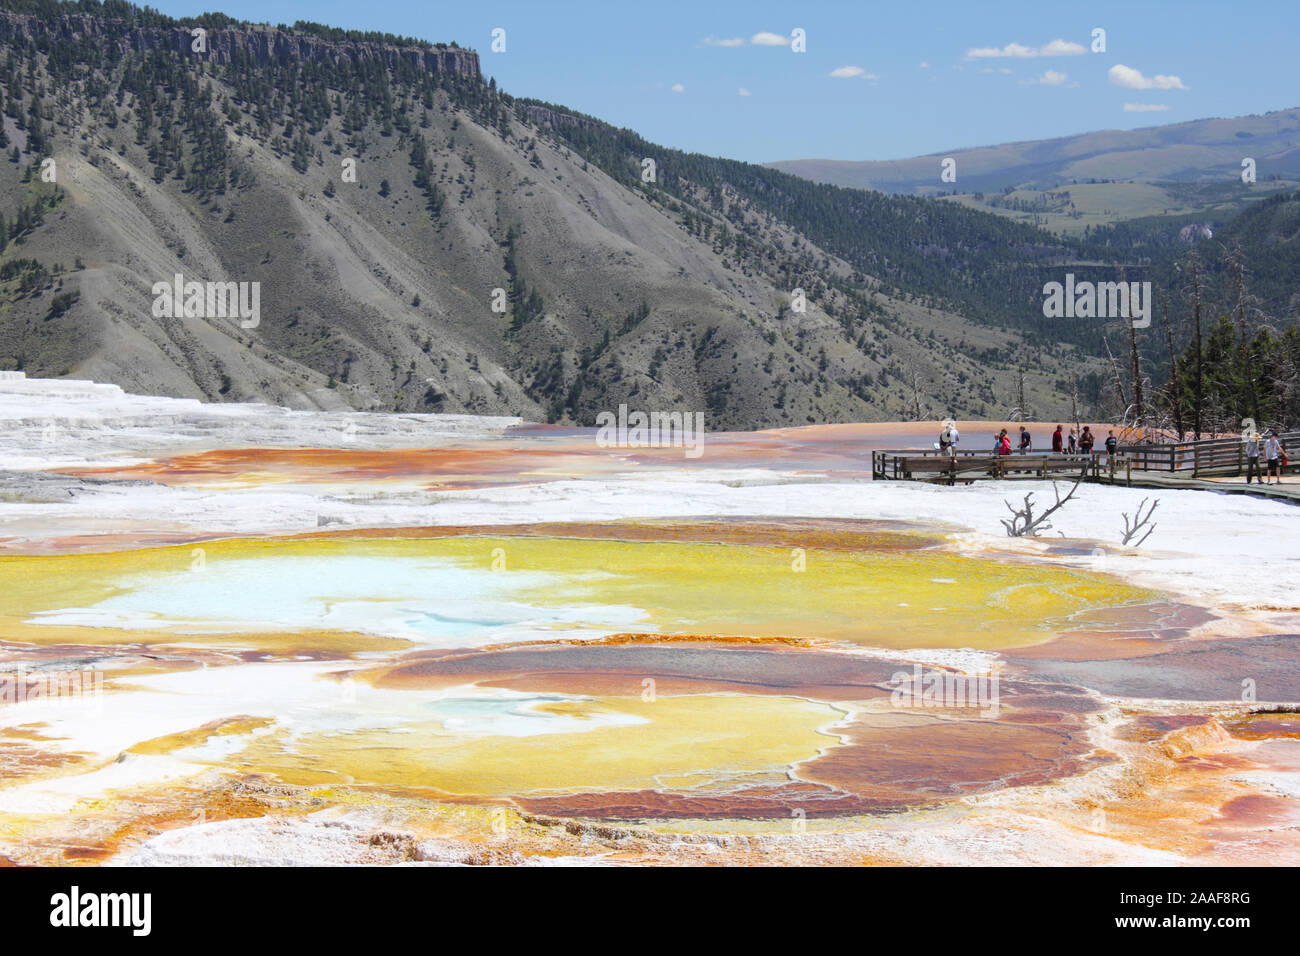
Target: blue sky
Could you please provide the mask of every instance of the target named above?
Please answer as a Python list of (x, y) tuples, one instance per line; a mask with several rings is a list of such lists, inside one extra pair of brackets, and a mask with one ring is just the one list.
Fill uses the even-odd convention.
[[(1278, 2), (1044, 2), (810, 2), (631, 0), (432, 3), (406, 0), (369, 4), (331, 0), (155, 0), (150, 6), (177, 17), (214, 9), (252, 22), (291, 23), (298, 19), (458, 43), (479, 51), (482, 69), (510, 93), (555, 102), (633, 129), (661, 145), (756, 162), (801, 158), (886, 159), (1101, 129), (1123, 129), (1300, 106), (1300, 2)], [(788, 38), (796, 27), (806, 32), (806, 53), (792, 53)], [(505, 29), (506, 51), (491, 53), (492, 30)], [(1105, 29), (1106, 52), (1092, 53), (1094, 27)]]

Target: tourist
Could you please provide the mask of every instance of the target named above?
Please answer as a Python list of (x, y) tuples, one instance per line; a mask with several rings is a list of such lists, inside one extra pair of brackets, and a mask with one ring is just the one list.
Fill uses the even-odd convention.
[(1107, 438), (1104, 443), (1106, 454), (1101, 457), (1101, 464), (1103, 468), (1111, 465), (1117, 448), (1118, 442), (1113, 430), (1109, 430)]
[(1246, 484), (1250, 485), (1252, 474), (1257, 482), (1263, 483), (1260, 467), (1261, 435), (1256, 431), (1247, 436), (1243, 446), (1246, 460)]
[(1266, 479), (1265, 484), (1281, 484), (1281, 472), (1285, 458), (1285, 450), (1275, 430), (1270, 429), (1264, 444), (1265, 457), (1267, 461), (1266, 478), (1270, 479), (1276, 477), (1276, 482)]
[(1007, 429), (1002, 429), (998, 437), (997, 454), (1006, 456), (1011, 454), (1011, 443)]
[(1023, 454), (1027, 453), (1032, 450), (1032, 440), (1030, 434), (1023, 424), (1020, 428), (1020, 435), (1018, 451)]
[(1078, 441), (1075, 429), (1070, 429), (1068, 437), (1068, 452), (1072, 455), (1076, 453), (1078, 445)]
[(1063, 426), (1058, 424), (1058, 425), (1052, 437), (1052, 452), (1059, 455), (1064, 449)]
[(1081, 434), (1079, 438), (1079, 452), (1082, 454), (1091, 455), (1095, 441), (1095, 436), (1091, 433), (1090, 426), (1084, 426)]
[(939, 447), (941, 455), (947, 457), (955, 457), (955, 445), (960, 441), (960, 434), (953, 421), (945, 421), (939, 437)]

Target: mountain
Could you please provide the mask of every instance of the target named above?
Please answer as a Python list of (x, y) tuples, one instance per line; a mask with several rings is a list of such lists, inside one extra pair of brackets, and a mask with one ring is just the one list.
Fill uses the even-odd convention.
[[(1093, 228), (1146, 217), (1165, 218), (1164, 227), (1175, 233), (1186, 223), (1207, 220), (1221, 223), (1259, 198), (1300, 184), (1300, 108), (1249, 116), (1206, 119), (1126, 131), (1108, 130), (1052, 139), (957, 150), (892, 161), (845, 161), (806, 159), (770, 163), (770, 167), (823, 183), (912, 195), (950, 195), (968, 207), (1000, 214), (1063, 234), (1080, 235)], [(956, 183), (940, 181), (942, 160), (955, 159)], [(1254, 159), (1256, 182), (1245, 185), (1241, 179), (1243, 158)]]
[(1253, 116), (1205, 119), (1132, 130), (1106, 130), (1058, 138), (957, 150), (892, 161), (845, 161), (806, 159), (769, 163), (770, 167), (818, 181), (847, 187), (920, 194), (949, 189), (940, 182), (940, 162), (945, 158), (954, 158), (962, 191), (998, 192), (1008, 186), (1044, 189), (1064, 183), (1098, 180), (1122, 180), (1136, 182), (1190, 182), (1238, 180), (1243, 156), (1256, 159), (1258, 178), (1300, 179), (1300, 107)]
[[(641, 409), (707, 410), (709, 428), (741, 429), (813, 422), (923, 417), (1002, 417), (1017, 402), (1021, 369), (1027, 403), (1042, 415), (1065, 412), (1071, 378), (1099, 381), (1101, 323), (1043, 324), (1041, 282), (1077, 261), (1122, 258), (1118, 249), (1088, 246), (953, 203), (822, 185), (765, 167), (674, 151), (560, 106), (511, 96), (481, 75), (477, 54), (456, 45), (300, 24), (276, 28), (240, 23), (218, 13), (180, 21), (120, 2), (25, 0), (0, 11), (0, 63), (5, 161), (0, 160), (0, 368), (115, 383), (132, 392), (301, 407), (492, 413), (585, 424), (622, 403)], [(179, 274), (183, 282), (258, 283), (260, 310), (256, 327), (233, 316), (168, 313), (157, 297)]]

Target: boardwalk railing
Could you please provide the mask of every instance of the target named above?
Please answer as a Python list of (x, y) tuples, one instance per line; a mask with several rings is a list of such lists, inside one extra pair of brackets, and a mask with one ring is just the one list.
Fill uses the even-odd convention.
[[(1243, 475), (1246, 469), (1245, 444), (1238, 436), (1230, 438), (1160, 444), (1118, 446), (1117, 454), (1131, 459), (1133, 470), (1160, 471), (1171, 473), (1188, 472), (1194, 477), (1205, 475)], [(1279, 436), (1284, 447), (1288, 448), (1292, 457), (1300, 450), (1300, 431), (1284, 432)]]
[(886, 450), (872, 451), (873, 478), (880, 480), (921, 480), (954, 484), (958, 481), (968, 482), (982, 478), (1075, 478), (1084, 470), (1089, 477), (1098, 478), (1104, 470), (1100, 456), (1037, 453), (994, 455), (990, 452), (958, 451), (951, 457), (937, 451), (909, 449), (903, 450)]
[[(886, 449), (872, 451), (873, 478), (879, 480), (919, 480), (952, 484), (987, 478), (1075, 478), (1083, 471), (1091, 480), (1128, 481), (1133, 472), (1163, 472), (1173, 475), (1188, 474), (1192, 477), (1244, 474), (1246, 467), (1245, 446), (1239, 437), (1164, 444), (1120, 445), (1114, 455), (1096, 449), (1091, 455), (1036, 452), (997, 455), (984, 451), (961, 450), (950, 456), (930, 449)], [(1300, 432), (1286, 432), (1279, 436), (1292, 455), (1300, 453)], [(1289, 468), (1295, 469), (1300, 463), (1292, 459)]]

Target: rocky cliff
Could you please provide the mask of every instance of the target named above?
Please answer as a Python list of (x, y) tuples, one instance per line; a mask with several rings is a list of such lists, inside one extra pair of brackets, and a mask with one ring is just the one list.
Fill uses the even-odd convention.
[[(252, 24), (203, 29), (208, 60), (224, 66), (243, 61), (264, 65), (273, 61), (322, 62), (335, 64), (345, 60), (357, 65), (377, 62), (392, 70), (401, 64), (439, 74), (456, 75), (477, 79), (480, 75), (478, 55), (475, 51), (437, 45), (405, 46), (388, 43), (348, 40), (336, 41), (305, 33), (286, 33), (280, 30)], [(103, 45), (112, 44), (120, 57), (129, 51), (142, 52), (162, 49), (184, 54), (193, 52), (195, 26), (145, 26), (131, 21), (68, 13), (54, 18), (0, 11), (0, 42), (28, 41), (45, 50), (52, 44), (74, 47), (90, 41)]]

